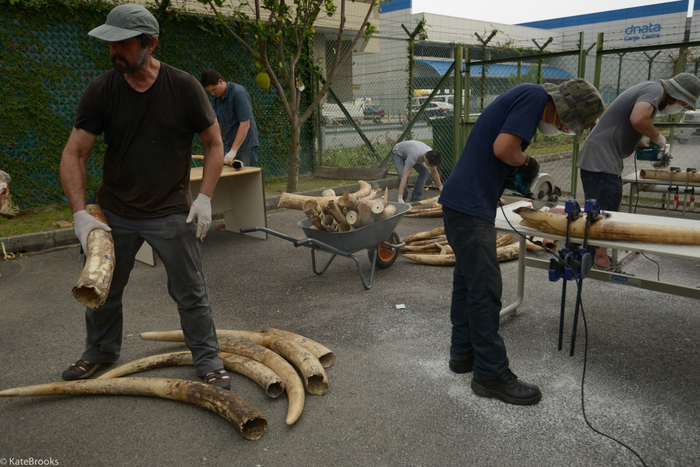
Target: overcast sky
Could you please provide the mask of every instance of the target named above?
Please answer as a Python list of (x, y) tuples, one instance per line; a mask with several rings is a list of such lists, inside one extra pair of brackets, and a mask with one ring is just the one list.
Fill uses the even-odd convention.
[[(570, 0), (445, 0), (412, 0), (414, 14), (423, 12), (506, 24), (516, 24), (540, 20), (580, 15), (662, 3), (668, 3), (661, 0), (586, 0), (580, 1)], [(691, 11), (695, 0), (690, 0), (689, 5)]]

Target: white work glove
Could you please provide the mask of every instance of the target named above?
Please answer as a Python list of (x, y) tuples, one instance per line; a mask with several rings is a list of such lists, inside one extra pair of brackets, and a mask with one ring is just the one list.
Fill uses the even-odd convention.
[(107, 231), (111, 231), (111, 228), (106, 224), (100, 221), (90, 214), (85, 210), (80, 210), (73, 214), (74, 222), (74, 227), (75, 233), (81, 244), (83, 251), (87, 253), (87, 239), (90, 232), (95, 229), (101, 229)]
[(660, 132), (659, 135), (655, 138), (650, 139), (650, 143), (653, 144), (651, 145), (656, 144), (658, 147), (663, 149), (666, 144), (666, 139)]
[(192, 205), (189, 214), (185, 223), (190, 223), (196, 216), (197, 220), (197, 226), (196, 237), (199, 239), (203, 239), (207, 232), (211, 223), (211, 198), (201, 193), (200, 192)]
[(224, 164), (227, 165), (231, 166), (232, 165), (237, 153), (237, 150), (232, 149), (225, 155), (224, 160)]
[(405, 203), (403, 197), (400, 195), (399, 194), (397, 201), (400, 203)]

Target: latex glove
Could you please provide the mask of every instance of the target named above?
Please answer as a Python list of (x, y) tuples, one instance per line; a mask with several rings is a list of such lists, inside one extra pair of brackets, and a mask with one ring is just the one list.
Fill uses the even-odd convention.
[(196, 216), (197, 220), (197, 226), (196, 237), (199, 239), (203, 239), (207, 232), (211, 223), (211, 198), (199, 192), (198, 196), (193, 203), (191, 207), (187, 218), (186, 223), (190, 223)]
[(659, 135), (655, 138), (650, 139), (650, 143), (652, 144), (656, 144), (659, 148), (663, 148), (666, 143), (666, 139), (660, 132)]
[(87, 253), (87, 239), (90, 232), (95, 229), (101, 229), (107, 231), (111, 231), (111, 228), (106, 224), (98, 220), (85, 210), (80, 210), (73, 214), (75, 233), (81, 244), (83, 251)]
[(526, 160), (523, 165), (519, 166), (518, 170), (522, 173), (524, 181), (528, 181), (534, 178), (539, 172), (539, 164), (536, 159), (532, 158), (528, 155)]
[(399, 194), (397, 201), (400, 203), (405, 203), (405, 202), (402, 196), (400, 195)]
[(227, 165), (231, 166), (232, 165), (237, 153), (237, 150), (232, 149), (225, 155), (224, 160), (224, 164)]
[(442, 192), (443, 190), (443, 186), (440, 186), (439, 188), (439, 192)]

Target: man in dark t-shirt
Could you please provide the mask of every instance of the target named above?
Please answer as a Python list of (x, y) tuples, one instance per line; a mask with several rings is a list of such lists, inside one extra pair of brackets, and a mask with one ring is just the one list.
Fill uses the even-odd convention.
[[(116, 361), (119, 357), (122, 339), (122, 296), (138, 250), (146, 240), (162, 259), (168, 275), (168, 289), (178, 308), (186, 343), (191, 351), (197, 375), (210, 384), (229, 389), (231, 379), (223, 367), (201, 265), (201, 244), (211, 221), (211, 198), (223, 166), (223, 145), (218, 124), (205, 92), (194, 77), (157, 60), (152, 55), (158, 41), (159, 27), (157, 20), (142, 5), (124, 4), (116, 7), (108, 14), (106, 23), (90, 31), (89, 35), (109, 42), (110, 55), (114, 68), (91, 82), (81, 97), (72, 131), (63, 153), (60, 167), (62, 184), (74, 216), (75, 232), (86, 251), (88, 233), (94, 229), (111, 230), (114, 241), (115, 267), (108, 296), (104, 304), (95, 309), (86, 308), (87, 346), (80, 359), (62, 373), (65, 380), (89, 378), (100, 365)], [(103, 167), (103, 179), (96, 198), (110, 226), (95, 219), (85, 209), (86, 164), (97, 136), (103, 134), (106, 145)], [(200, 191), (193, 203), (189, 189), (192, 141), (196, 132), (204, 144), (204, 168)]]
[(456, 373), (475, 372), (470, 386), (478, 396), (499, 398), (507, 403), (522, 405), (538, 404), (542, 396), (539, 388), (521, 381), (511, 372), (503, 338), (498, 334), (501, 305), (502, 283), (497, 256), (494, 224), (498, 200), (503, 192), (506, 178), (516, 170), (521, 172), (525, 181), (532, 179), (540, 171), (537, 161), (524, 153), (537, 129), (546, 136), (579, 133), (590, 126), (603, 111), (603, 101), (597, 90), (585, 80), (576, 78), (559, 85), (548, 83), (543, 85), (527, 84), (518, 85), (496, 98), (482, 113), (474, 125), (457, 165), (444, 185), (439, 201), (442, 207), (446, 237), (455, 254), (456, 264), (454, 271), (451, 310), (452, 331), (449, 366)]

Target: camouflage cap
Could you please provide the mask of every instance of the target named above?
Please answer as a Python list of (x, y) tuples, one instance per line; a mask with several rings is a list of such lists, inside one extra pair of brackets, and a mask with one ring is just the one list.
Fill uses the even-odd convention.
[(574, 78), (560, 84), (544, 83), (543, 87), (555, 103), (560, 118), (565, 127), (580, 136), (583, 131), (592, 125), (595, 121), (604, 111), (604, 102), (598, 90), (589, 82), (581, 78)]
[(668, 80), (664, 79), (659, 80), (667, 93), (672, 97), (695, 107), (697, 102), (700, 98), (700, 79), (695, 75), (688, 73), (681, 73)]

